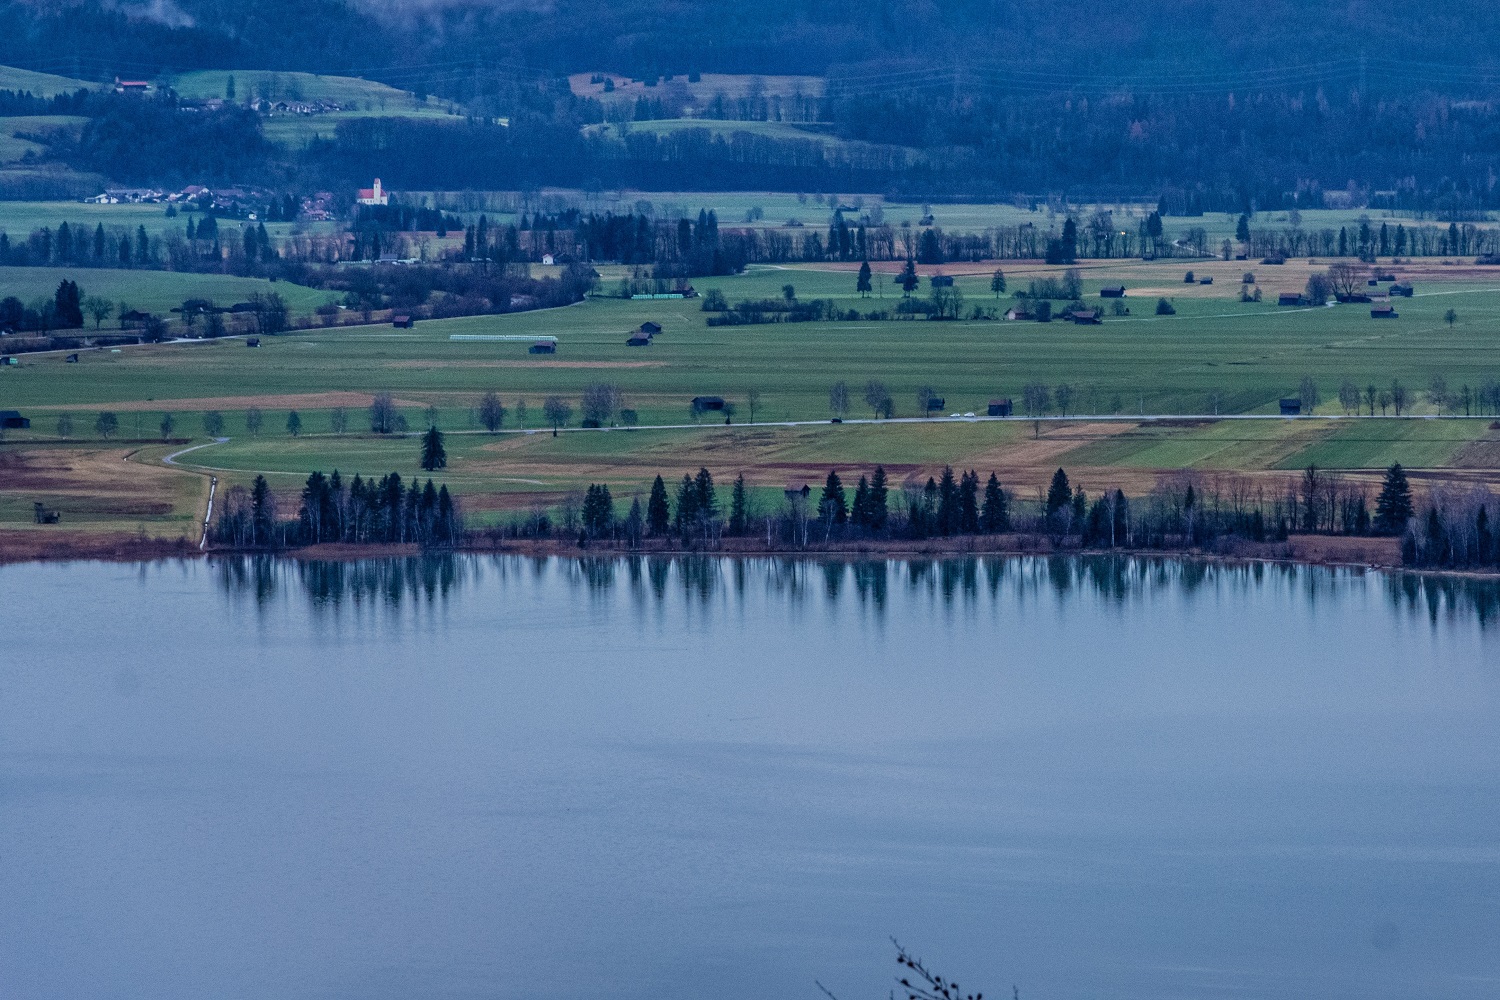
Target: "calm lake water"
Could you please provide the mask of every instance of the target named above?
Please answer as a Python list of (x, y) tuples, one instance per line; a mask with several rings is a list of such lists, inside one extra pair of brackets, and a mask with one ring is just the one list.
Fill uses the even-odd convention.
[(472, 558), (331, 565), (258, 562), (0, 567), (0, 998), (809, 998), (884, 998), (893, 981), (892, 934), (969, 989), (1027, 998), (1495, 998), (1500, 985), (1500, 593), (1492, 586), (1282, 567), (1229, 568), (1127, 560), (1015, 560), (850, 564), (785, 561), (576, 561)]

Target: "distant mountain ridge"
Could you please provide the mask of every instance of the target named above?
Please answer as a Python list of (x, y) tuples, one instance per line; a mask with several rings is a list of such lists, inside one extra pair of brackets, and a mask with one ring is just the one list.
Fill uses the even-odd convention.
[(822, 75), (862, 63), (901, 63), (960, 72), (994, 64), (1035, 70), (1025, 87), (1067, 89), (1081, 80), (1128, 78), (1170, 87), (1195, 78), (1199, 86), (1245, 91), (1337, 83), (1407, 92), (1423, 89), (1464, 96), (1488, 96), (1500, 81), (1500, 6), (1446, 0), (1396, 6), (1361, 0), (1265, 0), (1252, 6), (1231, 0), (1126, 0), (1106, 5), (1069, 0), (767, 0), (751, 5), (735, 0), (517, 0), (499, 3), (468, 0), (157, 0), (119, 3), (34, 1), (8, 3), (0, 12), (0, 63), (104, 79), (115, 69), (137, 73), (238, 66), (379, 76), (384, 70), (426, 75), (425, 88), (439, 94), (464, 64), (517, 66), (550, 73), (609, 71), (636, 76), (696, 72)]

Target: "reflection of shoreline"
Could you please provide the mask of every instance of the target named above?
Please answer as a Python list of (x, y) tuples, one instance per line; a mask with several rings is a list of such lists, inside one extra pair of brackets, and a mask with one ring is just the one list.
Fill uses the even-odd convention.
[[(1261, 543), (1231, 539), (1217, 551), (1188, 548), (1055, 549), (1045, 535), (964, 535), (948, 538), (866, 540), (808, 546), (767, 545), (753, 537), (722, 539), (713, 549), (647, 541), (633, 549), (622, 544), (593, 542), (583, 546), (571, 539), (508, 539), (496, 544), (478, 542), (452, 550), (460, 554), (479, 555), (553, 556), (571, 558), (649, 556), (794, 557), (860, 559), (956, 558), (970, 556), (1113, 556), (1163, 557), (1216, 562), (1266, 562), (1403, 571), (1398, 539), (1377, 537), (1294, 535), (1285, 542)], [(148, 539), (122, 533), (76, 534), (0, 530), (0, 562), (100, 560), (137, 561), (196, 556), (199, 552), (184, 539)], [(216, 548), (201, 554), (211, 557), (267, 555), (291, 561), (339, 561), (420, 556), (423, 552), (414, 544), (324, 544), (267, 552)], [(1500, 572), (1434, 570), (1438, 573), (1500, 579)]]
[(674, 595), (705, 606), (721, 597), (743, 597), (752, 585), (796, 599), (818, 594), (835, 601), (847, 595), (880, 615), (894, 592), (926, 593), (947, 605), (1000, 596), (1002, 586), (1060, 597), (1088, 595), (1115, 605), (1172, 588), (1187, 597), (1216, 586), (1259, 587), (1278, 582), (1295, 586), (1312, 599), (1350, 580), (1374, 580), (1394, 607), (1436, 623), (1456, 615), (1473, 616), (1484, 628), (1500, 621), (1500, 580), (1452, 574), (1394, 572), (1347, 566), (1314, 566), (1288, 561), (1187, 558), (1161, 553), (985, 555), (875, 558), (812, 554), (725, 555), (719, 553), (579, 554), (576, 550), (565, 555), (455, 553), (330, 560), (288, 559), (265, 555), (213, 557), (208, 561), (222, 590), (263, 603), (280, 596), (304, 596), (314, 609), (336, 611), (341, 605), (439, 605), (461, 589), (491, 575), (512, 579), (554, 574), (586, 596), (600, 596), (619, 588), (636, 601), (662, 603)]

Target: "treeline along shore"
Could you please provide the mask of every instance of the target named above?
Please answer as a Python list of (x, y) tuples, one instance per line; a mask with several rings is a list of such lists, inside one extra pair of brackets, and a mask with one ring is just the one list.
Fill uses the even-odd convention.
[(348, 552), (471, 550), (567, 554), (581, 551), (910, 553), (949, 552), (1148, 552), (1355, 562), (1429, 569), (1490, 572), (1500, 569), (1500, 501), (1482, 487), (1461, 492), (1435, 487), (1418, 506), (1404, 469), (1392, 464), (1373, 499), (1360, 483), (1313, 467), (1275, 487), (1243, 476), (1205, 477), (1188, 472), (1164, 476), (1147, 495), (1131, 498), (1116, 488), (1091, 497), (1059, 468), (1035, 498), (1021, 497), (1001, 484), (997, 475), (947, 469), (923, 482), (892, 486), (882, 465), (860, 475), (852, 489), (832, 470), (820, 488), (788, 486), (774, 503), (738, 476), (725, 492), (706, 468), (671, 485), (659, 474), (645, 496), (619, 503), (606, 483), (482, 528), (465, 526), (460, 498), (432, 480), (406, 482), (394, 472), (377, 479), (312, 472), (300, 493), (295, 511), (286, 516), (264, 477), (227, 491), (205, 539), (209, 551)]

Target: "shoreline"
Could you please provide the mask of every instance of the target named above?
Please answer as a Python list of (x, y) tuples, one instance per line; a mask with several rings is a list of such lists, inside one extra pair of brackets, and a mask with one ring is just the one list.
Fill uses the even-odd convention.
[[(492, 543), (480, 539), (444, 552), (463, 555), (505, 555), (570, 558), (644, 556), (676, 557), (687, 556), (742, 558), (765, 557), (824, 559), (949, 559), (980, 556), (1132, 556), (1220, 563), (1271, 563), (1500, 580), (1500, 573), (1408, 568), (1401, 564), (1398, 538), (1296, 535), (1281, 543), (1238, 542), (1219, 551), (1188, 548), (1140, 549), (1054, 548), (1046, 538), (1026, 535), (999, 535), (940, 539), (864, 541), (802, 547), (770, 545), (748, 538), (725, 539), (715, 548), (647, 543), (633, 548), (607, 541), (583, 546), (566, 539), (507, 539)], [(77, 561), (132, 562), (211, 558), (217, 556), (268, 555), (291, 562), (350, 562), (369, 559), (414, 557), (424, 554), (416, 544), (324, 544), (276, 551), (211, 548), (204, 550), (185, 538), (147, 538), (121, 533), (57, 535), (41, 531), (0, 529), (0, 565)]]

